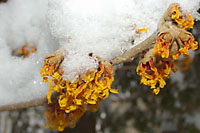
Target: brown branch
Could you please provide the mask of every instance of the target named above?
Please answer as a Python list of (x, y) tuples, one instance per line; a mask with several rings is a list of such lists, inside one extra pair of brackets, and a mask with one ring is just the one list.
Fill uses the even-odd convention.
[(131, 62), (134, 58), (138, 56), (138, 54), (142, 53), (142, 52), (151, 48), (155, 42), (159, 33), (163, 31), (168, 30), (171, 25), (172, 25), (172, 21), (171, 16), (172, 15), (174, 6), (178, 4), (175, 3), (173, 4), (171, 4), (165, 12), (161, 18), (158, 24), (158, 28), (157, 31), (155, 31), (152, 35), (142, 42), (134, 47), (127, 51), (122, 55), (111, 60), (111, 63), (112, 61), (113, 65), (115, 65), (125, 62)]
[(112, 65), (116, 65), (124, 62), (130, 62), (141, 53), (146, 50), (147, 50), (153, 46), (153, 43), (154, 45), (157, 37), (157, 32), (154, 32), (152, 35), (145, 40), (139, 44), (135, 46), (129, 50), (124, 53), (124, 54), (113, 59), (110, 61), (114, 64)]
[[(0, 112), (7, 111), (15, 110), (20, 109), (32, 107), (37, 106), (43, 105), (47, 104), (47, 100), (46, 95), (45, 97), (39, 98), (32, 100), (24, 102), (17, 103), (15, 104), (11, 104), (0, 106)], [(52, 95), (52, 99), (56, 99), (56, 98), (58, 95), (59, 94), (54, 92)]]
[(44, 98), (40, 98), (29, 101), (17, 103), (15, 104), (11, 104), (0, 106), (0, 112), (5, 111), (15, 110), (20, 109), (31, 107), (36, 106), (43, 105), (41, 104), (47, 103), (47, 101), (46, 97), (42, 97)]

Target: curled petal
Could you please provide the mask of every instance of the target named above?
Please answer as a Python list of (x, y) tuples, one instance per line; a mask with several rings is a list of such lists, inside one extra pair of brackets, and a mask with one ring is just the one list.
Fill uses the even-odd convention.
[[(108, 62), (103, 62), (99, 61), (99, 68), (97, 72), (88, 70), (84, 75), (80, 75), (74, 82), (62, 80), (62, 74), (58, 72), (56, 68), (56, 64), (55, 63), (52, 67), (52, 61), (50, 64), (48, 60), (51, 57), (48, 57), (45, 61), (45, 63), (41, 71), (41, 75), (45, 80), (50, 78), (48, 77), (52, 77), (52, 80), (50, 80), (49, 85), (49, 91), (47, 97), (49, 105), (51, 103), (52, 103), (51, 99), (51, 95), (52, 91), (55, 91), (59, 93), (58, 103), (57, 101), (58, 106), (56, 110), (54, 110), (55, 116), (53, 116), (57, 118), (58, 122), (49, 123), (50, 127), (54, 128), (58, 130), (63, 130), (64, 126), (74, 127), (70, 124), (75, 125), (76, 121), (76, 119), (83, 115), (85, 111), (96, 111), (98, 110), (98, 106), (100, 102), (108, 97), (110, 92), (113, 93), (118, 94), (118, 91), (114, 89), (111, 89), (112, 81), (113, 83), (114, 79), (112, 75), (113, 71), (113, 69), (112, 65)], [(71, 115), (70, 114), (74, 116), (73, 119), (67, 119), (63, 116)], [(65, 118), (68, 122), (66, 124), (62, 124), (65, 122)], [(48, 112), (48, 117), (51, 117), (49, 113)], [(61, 112), (62, 115), (58, 114)]]
[[(137, 68), (137, 73), (140, 77), (141, 75), (141, 84), (143, 84), (149, 86), (154, 89), (153, 92), (153, 93), (157, 95), (160, 91), (160, 88), (165, 88), (163, 87), (167, 84), (166, 83), (164, 79), (164, 78), (168, 78), (172, 75), (170, 74), (171, 70), (174, 72), (175, 72), (174, 66), (174, 62), (172, 60), (168, 59), (159, 58), (158, 56), (154, 56), (154, 55), (148, 53), (148, 52), (152, 52), (152, 50), (149, 50), (146, 54), (141, 60)], [(156, 89), (156, 86), (160, 86), (158, 87)]]

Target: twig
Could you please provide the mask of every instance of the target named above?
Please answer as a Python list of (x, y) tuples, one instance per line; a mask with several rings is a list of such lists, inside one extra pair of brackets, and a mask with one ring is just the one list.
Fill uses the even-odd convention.
[(29, 101), (19, 103), (13, 104), (11, 104), (0, 106), (0, 112), (5, 111), (14, 110), (26, 108), (36, 106), (43, 105), (41, 104), (47, 103), (47, 101), (46, 97), (42, 97), (44, 98), (40, 98)]
[[(24, 102), (17, 103), (15, 104), (11, 104), (0, 106), (0, 112), (7, 111), (15, 110), (20, 109), (31, 107), (42, 105), (47, 104), (47, 97), (45, 96), (46, 97), (39, 98), (32, 100)], [(58, 95), (58, 93), (54, 92), (52, 93), (52, 97), (50, 98), (55, 99), (56, 99)]]
[(110, 61), (114, 64), (112, 65), (117, 65), (124, 62), (130, 62), (141, 53), (146, 50), (147, 50), (153, 46), (153, 43), (154, 45), (157, 37), (157, 32), (154, 32), (152, 35), (145, 40), (139, 44), (135, 46), (129, 50), (124, 53), (124, 54), (113, 59)]

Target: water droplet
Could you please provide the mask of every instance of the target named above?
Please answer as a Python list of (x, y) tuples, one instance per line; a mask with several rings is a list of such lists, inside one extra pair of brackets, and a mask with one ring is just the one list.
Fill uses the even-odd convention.
[(106, 118), (106, 113), (104, 112), (103, 111), (100, 115), (101, 118), (104, 119)]
[(35, 84), (38, 82), (34, 81), (32, 82)]

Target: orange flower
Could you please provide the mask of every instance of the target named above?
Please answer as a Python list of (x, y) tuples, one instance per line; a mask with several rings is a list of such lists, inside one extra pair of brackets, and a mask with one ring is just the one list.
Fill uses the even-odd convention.
[(23, 45), (20, 49), (16, 50), (13, 51), (13, 55), (16, 56), (22, 57), (21, 56), (25, 58), (27, 58), (30, 54), (35, 53), (36, 53), (37, 49), (35, 45), (28, 46), (30, 45), (27, 43)]
[[(114, 79), (112, 75), (113, 71), (113, 68), (111, 64), (107, 62), (105, 63), (99, 61), (99, 68), (97, 72), (88, 70), (85, 75), (80, 75), (74, 82), (68, 81), (66, 81), (62, 79), (62, 75), (55, 71), (54, 72), (54, 67), (50, 66), (47, 59), (41, 71), (41, 75), (44, 79), (45, 83), (50, 75), (51, 78), (52, 76), (52, 80), (50, 80), (49, 85), (49, 91), (47, 97), (49, 105), (51, 102), (52, 104), (51, 95), (52, 91), (55, 91), (59, 93), (58, 106), (55, 110), (61, 112), (62, 116), (66, 115), (73, 114), (74, 118), (79, 118), (77, 117), (81, 115), (80, 114), (76, 112), (81, 112), (83, 115), (85, 111), (94, 111), (94, 112), (98, 110), (98, 106), (100, 102), (108, 97), (110, 92), (113, 93), (118, 93), (118, 91), (114, 89), (111, 89), (111, 86)], [(63, 124), (61, 124), (53, 122), (53, 126), (51, 123), (51, 119), (52, 121), (51, 115), (47, 115), (49, 118), (49, 126), (58, 130), (63, 130), (65, 126), (69, 126), (69, 124), (64, 124), (63, 128), (56, 128)], [(68, 122), (72, 122), (75, 123), (75, 119), (71, 119), (73, 120)], [(58, 122), (61, 121), (65, 121), (63, 120), (58, 120)], [(57, 119), (61, 119), (59, 116)]]
[(182, 43), (181, 44), (182, 48), (179, 49), (179, 52), (185, 56), (189, 56), (189, 54), (188, 50), (192, 49), (190, 50), (196, 50), (198, 47), (198, 43), (199, 42), (195, 41), (194, 37), (190, 34), (189, 33), (187, 37), (182, 36), (180, 39)]
[(29, 46), (27, 42), (26, 44), (21, 47), (19, 51), (20, 56), (21, 55), (24, 55), (24, 58), (27, 58), (31, 53), (35, 53), (37, 50), (36, 46), (35, 45)]
[[(156, 41), (156, 42), (153, 53), (155, 54), (153, 55), (161, 55), (162, 58), (168, 58), (170, 54), (170, 50), (169, 49), (171, 45), (172, 39), (170, 38), (172, 38), (169, 33), (162, 33), (164, 34), (160, 34), (157, 40)], [(165, 39), (166, 37), (169, 38), (167, 41)]]
[(57, 102), (56, 103), (48, 105), (47, 109), (45, 114), (48, 122), (48, 124), (46, 124), (46, 127), (52, 128), (54, 130), (63, 131), (66, 126), (70, 126), (68, 127), (73, 128), (76, 126), (76, 119), (78, 119), (85, 113), (85, 109), (84, 108), (80, 108), (76, 110), (71, 112), (72, 113), (65, 113), (65, 111), (61, 109), (60, 108)]
[[(196, 41), (195, 40), (191, 33), (188, 32), (184, 30), (178, 30), (177, 28), (177, 31), (169, 30), (168, 32), (162, 33), (159, 35), (155, 45), (154, 48), (153, 54), (155, 55), (159, 55), (163, 58), (172, 58), (177, 59), (181, 54), (185, 56), (188, 56), (189, 54), (188, 50), (194, 50), (198, 48), (198, 42)], [(177, 37), (171, 36), (174, 35), (175, 35), (176, 33)]]
[(180, 13), (179, 6), (176, 4), (174, 4), (174, 6), (171, 18), (174, 19), (179, 19), (180, 15)]
[[(153, 93), (157, 95), (159, 93), (160, 89), (160, 88), (164, 88), (165, 84), (166, 86), (166, 81), (165, 83), (164, 78), (168, 78), (172, 75), (170, 74), (171, 70), (174, 72), (178, 71), (175, 69), (174, 68), (174, 63), (170, 60), (164, 60), (161, 58), (159, 58), (148, 56), (148, 59), (147, 57), (143, 57), (139, 63), (139, 64), (136, 71), (139, 76), (141, 76), (141, 81), (140, 83), (151, 87), (153, 90), (154, 88)], [(151, 50), (150, 51), (151, 53)]]
[(193, 28), (194, 23), (194, 19), (193, 19), (191, 14), (187, 13), (184, 13), (180, 12), (180, 7), (176, 4), (174, 4), (173, 12), (171, 18), (177, 23), (177, 27), (182, 29)]

